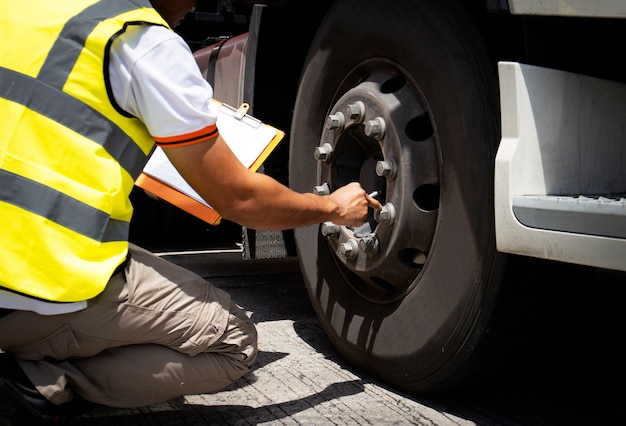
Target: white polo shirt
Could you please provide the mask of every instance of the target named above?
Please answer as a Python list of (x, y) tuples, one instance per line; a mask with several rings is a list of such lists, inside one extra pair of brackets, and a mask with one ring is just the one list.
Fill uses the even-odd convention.
[(197, 134), (208, 127), (215, 126), (217, 115), (209, 101), (213, 96), (213, 90), (202, 75), (190, 50), (182, 38), (172, 31), (160, 26), (143, 26), (130, 26), (112, 45), (109, 70), (111, 86), (115, 99), (121, 108), (142, 120), (157, 143), (167, 140), (170, 147), (172, 142), (189, 140), (191, 135)]

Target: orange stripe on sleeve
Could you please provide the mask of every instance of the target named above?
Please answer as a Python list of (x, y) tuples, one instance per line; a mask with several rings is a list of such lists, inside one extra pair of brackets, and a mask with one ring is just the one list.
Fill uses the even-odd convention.
[(219, 132), (215, 124), (206, 127), (203, 129), (187, 134), (161, 138), (159, 137), (153, 137), (157, 145), (163, 148), (177, 147), (194, 144), (212, 139), (218, 136)]

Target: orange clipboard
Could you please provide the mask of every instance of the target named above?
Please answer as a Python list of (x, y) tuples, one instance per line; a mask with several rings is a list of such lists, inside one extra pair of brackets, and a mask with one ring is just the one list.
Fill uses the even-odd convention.
[[(247, 114), (248, 105), (244, 104), (238, 108), (213, 100), (216, 104), (218, 113), (217, 126), (221, 136), (244, 166), (253, 171), (257, 171), (270, 154), (284, 137), (284, 132), (264, 123), (251, 115)], [(218, 225), (221, 221), (221, 215), (201, 198), (186, 182), (169, 161), (161, 148), (157, 147), (150, 158), (139, 177), (135, 180), (135, 185), (163, 200), (172, 204), (212, 225)]]

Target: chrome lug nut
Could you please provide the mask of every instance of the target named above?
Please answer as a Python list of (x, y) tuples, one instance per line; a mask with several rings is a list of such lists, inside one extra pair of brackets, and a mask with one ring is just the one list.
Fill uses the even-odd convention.
[(367, 136), (372, 137), (380, 141), (384, 136), (386, 129), (386, 124), (385, 120), (381, 117), (377, 117), (376, 119), (370, 120), (365, 124), (364, 131)]
[(378, 161), (376, 165), (376, 174), (379, 176), (384, 177), (388, 179), (394, 179), (397, 173), (397, 167), (396, 162), (392, 159), (388, 160)]
[(331, 222), (324, 222), (321, 226), (321, 232), (323, 236), (331, 238), (336, 238), (339, 236), (341, 228), (340, 226), (335, 224)]
[(341, 131), (344, 129), (345, 123), (345, 116), (341, 111), (336, 113), (328, 116), (326, 122), (326, 128), (330, 130)]
[(313, 192), (314, 194), (323, 196), (325, 195), (329, 195), (330, 193), (330, 189), (328, 183), (324, 183), (324, 184), (317, 186), (314, 187)]
[(360, 123), (364, 119), (365, 113), (365, 107), (364, 102), (358, 101), (352, 104), (351, 104), (346, 107), (346, 114), (349, 119), (355, 122)]
[(393, 223), (396, 214), (394, 205), (391, 203), (386, 203), (380, 211), (374, 211), (374, 219), (381, 223), (389, 224)]
[(330, 143), (326, 142), (322, 146), (316, 147), (314, 152), (314, 156), (317, 160), (326, 162), (330, 160), (333, 151), (333, 147)]
[(349, 260), (352, 260), (356, 258), (358, 254), (358, 247), (357, 243), (354, 239), (350, 239), (346, 242), (338, 245), (338, 250), (339, 254)]

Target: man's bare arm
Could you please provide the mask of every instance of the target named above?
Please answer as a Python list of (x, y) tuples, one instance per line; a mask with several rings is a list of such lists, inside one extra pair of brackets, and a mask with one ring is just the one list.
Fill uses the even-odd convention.
[(250, 171), (241, 164), (220, 136), (212, 140), (192, 145), (165, 149), (166, 155), (181, 174), (200, 196), (221, 214), (224, 218), (253, 229), (289, 229), (312, 224), (330, 221), (340, 225), (355, 226), (361, 225), (366, 218), (368, 206), (378, 209), (382, 207), (378, 201), (368, 196), (357, 182), (341, 188), (328, 196), (320, 196), (310, 193), (303, 194), (295, 192), (268, 176)]

